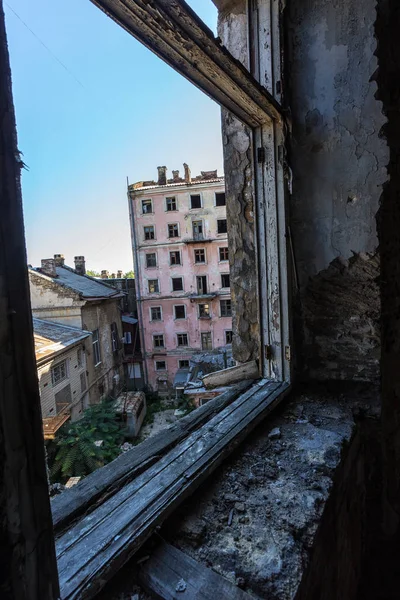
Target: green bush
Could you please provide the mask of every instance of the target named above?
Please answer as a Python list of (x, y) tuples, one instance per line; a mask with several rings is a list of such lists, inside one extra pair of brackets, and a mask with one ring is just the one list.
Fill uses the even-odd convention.
[[(124, 432), (118, 424), (112, 401), (106, 400), (86, 410), (81, 420), (73, 423), (68, 423), (61, 428), (57, 434), (55, 441), (48, 450), (51, 481), (65, 480), (73, 476), (84, 476), (116, 458), (120, 453), (120, 446), (124, 440)], [(103, 440), (102, 446), (98, 447), (94, 444), (98, 440)]]

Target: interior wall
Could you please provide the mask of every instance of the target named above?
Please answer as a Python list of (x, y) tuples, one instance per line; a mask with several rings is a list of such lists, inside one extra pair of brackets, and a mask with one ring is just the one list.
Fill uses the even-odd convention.
[(380, 331), (379, 326), (379, 265), (376, 215), (383, 183), (386, 179), (387, 147), (379, 133), (384, 121), (381, 103), (375, 99), (376, 83), (370, 80), (377, 68), (374, 33), (376, 0), (334, 0), (293, 0), (288, 3), (285, 18), (287, 45), (286, 76), (293, 127), (290, 145), (290, 162), (293, 173), (293, 192), (290, 203), (291, 211), (290, 221), (300, 287), (298, 299), (297, 334), (297, 356), (303, 357), (302, 374), (315, 379), (374, 379), (379, 376)]

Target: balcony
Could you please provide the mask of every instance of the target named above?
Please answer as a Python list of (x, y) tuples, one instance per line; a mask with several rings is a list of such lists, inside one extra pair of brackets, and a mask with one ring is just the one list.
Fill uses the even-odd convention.
[(55, 434), (70, 417), (71, 404), (67, 403), (59, 406), (58, 408), (61, 412), (53, 417), (42, 418), (43, 424), (44, 440), (51, 440), (55, 438)]
[(204, 234), (193, 234), (193, 236), (192, 237), (183, 239), (182, 241), (187, 244), (210, 243), (216, 239), (214, 238), (208, 238), (204, 237)]

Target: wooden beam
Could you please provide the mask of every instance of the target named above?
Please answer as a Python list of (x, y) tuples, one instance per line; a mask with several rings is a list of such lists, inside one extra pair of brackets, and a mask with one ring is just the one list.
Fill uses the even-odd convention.
[(90, 0), (127, 31), (172, 67), (218, 103), (226, 108), (251, 127), (256, 127), (272, 120), (279, 122), (282, 120), (282, 108), (269, 92), (256, 81), (242, 64), (233, 57), (183, 0), (98, 0)]
[(227, 385), (231, 382), (234, 383), (245, 380), (254, 380), (259, 378), (259, 369), (256, 361), (249, 361), (249, 362), (236, 366), (210, 373), (204, 376), (202, 380), (206, 388), (210, 388)]
[(234, 386), (229, 390), (206, 403), (170, 427), (149, 438), (131, 450), (121, 455), (110, 463), (92, 473), (71, 489), (53, 498), (51, 503), (53, 518), (53, 524), (56, 531), (71, 524), (74, 519), (88, 510), (93, 510), (99, 504), (141, 473), (175, 445), (212, 418), (232, 402), (236, 397), (250, 386), (252, 382), (246, 381)]
[[(178, 597), (186, 598), (192, 600), (214, 600), (218, 599), (241, 600), (254, 600), (254, 598), (220, 575), (206, 567), (168, 543), (161, 541), (152, 552), (149, 560), (143, 563), (139, 571), (139, 582), (146, 591), (159, 600), (174, 600)], [(179, 587), (183, 588), (179, 594)]]
[(0, 527), (1, 547), (0, 596), (5, 599), (54, 600), (58, 597), (58, 585), (45, 459), (39, 392), (35, 360), (28, 280), (20, 182), (20, 171), (22, 164), (18, 151), (14, 110), (11, 88), (11, 77), (2, 4), (0, 0), (0, 226), (0, 490)]
[(56, 545), (62, 600), (92, 598), (106, 582), (137, 550), (155, 530), (176, 508), (186, 498), (199, 486), (265, 416), (279, 403), (289, 390), (288, 384), (262, 381), (256, 384), (203, 426), (176, 446), (147, 470), (60, 537)]

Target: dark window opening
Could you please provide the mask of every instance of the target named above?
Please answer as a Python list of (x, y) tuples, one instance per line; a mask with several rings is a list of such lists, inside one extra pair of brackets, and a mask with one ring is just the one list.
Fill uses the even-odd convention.
[(231, 300), (220, 300), (220, 313), (221, 317), (231, 317), (232, 315), (231, 304)]
[(228, 274), (221, 274), (221, 286), (224, 288), (229, 288), (230, 286), (230, 275)]
[(159, 293), (159, 283), (158, 279), (151, 279), (153, 280), (148, 280), (148, 287), (149, 293)]
[(216, 206), (224, 206), (226, 205), (226, 201), (225, 192), (215, 193), (215, 202)]
[(111, 324), (111, 333), (112, 351), (115, 352), (120, 348), (118, 332), (117, 326), (115, 322), (114, 322), (112, 323)]
[(178, 305), (174, 307), (175, 315), (175, 319), (184, 319), (186, 318), (186, 314), (185, 305)]
[(151, 240), (155, 239), (155, 233), (154, 226), (145, 226), (144, 229), (144, 236), (145, 240)]
[(179, 368), (189, 368), (189, 360), (183, 359), (181, 360), (179, 360), (178, 363)]
[(92, 332), (92, 342), (93, 354), (94, 366), (98, 365), (101, 361), (100, 346), (99, 337), (99, 333), (98, 329), (97, 329)]
[(206, 262), (206, 258), (205, 251), (204, 249), (195, 249), (194, 252), (195, 263), (197, 264)]
[(173, 223), (175, 224), (169, 224), (168, 227), (168, 237), (171, 238), (179, 237), (179, 228), (177, 223)]
[(170, 253), (170, 265), (181, 265), (181, 259), (180, 252), (178, 251), (173, 251), (171, 252)]
[(166, 370), (166, 361), (156, 361), (156, 370), (159, 371)]
[(151, 307), (151, 321), (161, 321), (162, 317), (161, 311), (161, 307)]
[(180, 334), (177, 334), (177, 345), (180, 346), (188, 346), (188, 334), (184, 333)]
[(193, 221), (192, 223), (193, 239), (197, 240), (201, 240), (204, 239), (203, 236), (203, 225), (202, 221)]
[(157, 334), (153, 335), (153, 342), (154, 348), (163, 348), (164, 346), (164, 335), (162, 334)]
[(150, 214), (153, 212), (152, 207), (152, 200), (150, 199), (146, 200), (143, 200), (142, 203), (142, 213), (145, 214)]
[(149, 268), (156, 267), (157, 265), (156, 257), (156, 253), (148, 253), (150, 254), (146, 254), (146, 267)]
[(222, 234), (227, 233), (227, 220), (225, 219), (221, 219), (217, 220), (217, 226), (218, 234)]
[(210, 309), (209, 304), (199, 304), (198, 306), (198, 310), (199, 318), (210, 318)]
[(202, 350), (212, 350), (212, 343), (211, 332), (204, 332), (206, 333), (201, 333), (201, 344)]
[(166, 209), (168, 212), (177, 210), (176, 198), (174, 197), (169, 197), (167, 198), (166, 199)]
[(229, 252), (228, 247), (221, 247), (223, 248), (219, 248), (219, 260), (222, 261), (228, 261), (229, 259)]
[(198, 294), (207, 294), (207, 277), (205, 276), (197, 276), (197, 288)]
[(191, 205), (191, 209), (197, 209), (201, 208), (201, 195), (191, 195), (190, 197)]
[(175, 291), (183, 291), (183, 278), (181, 277), (175, 277), (177, 278), (172, 278), (172, 290)]
[(225, 343), (227, 344), (232, 344), (233, 334), (231, 330), (227, 330), (226, 332), (225, 330)]

